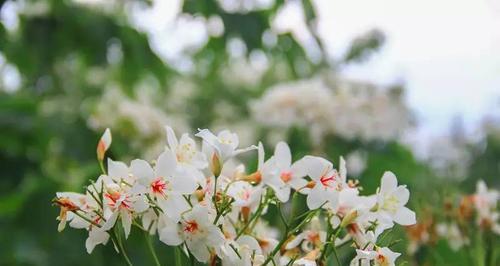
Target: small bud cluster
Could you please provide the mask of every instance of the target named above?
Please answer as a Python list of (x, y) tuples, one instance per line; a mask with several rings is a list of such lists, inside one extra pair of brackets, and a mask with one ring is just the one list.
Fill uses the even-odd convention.
[[(59, 230), (63, 230), (68, 223), (70, 227), (87, 230), (88, 236), (85, 245), (89, 254), (98, 244), (106, 244), (111, 239), (116, 249), (131, 265), (122, 241), (129, 236), (132, 226), (157, 237), (168, 246), (174, 246), (179, 253), (203, 263), (229, 265), (324, 265), (330, 258), (337, 257), (337, 247), (349, 245), (355, 249), (356, 256), (352, 260), (352, 265), (394, 265), (399, 254), (382, 245), (382, 239), (395, 224), (410, 225), (415, 224), (415, 213), (406, 207), (410, 194), (405, 185), (398, 185), (396, 176), (389, 171), (383, 175), (380, 187), (374, 195), (361, 195), (358, 181), (348, 180), (345, 162), (341, 157), (338, 168), (333, 168), (333, 163), (321, 157), (307, 156), (293, 162), (289, 146), (282, 141), (277, 144), (273, 155), (266, 160), (263, 145), (239, 148), (239, 137), (227, 129), (215, 134), (206, 129), (201, 130), (195, 135), (202, 140), (201, 150), (193, 138), (184, 133), (178, 140), (172, 128), (166, 126), (167, 146), (153, 163), (136, 158), (128, 164), (107, 158), (107, 169), (104, 165), (105, 154), (111, 143), (111, 134), (108, 129), (98, 143), (97, 154), (103, 173), (87, 187), (85, 193), (59, 192), (53, 202), (61, 207)], [(256, 171), (247, 172), (245, 166), (237, 161), (236, 155), (257, 150), (258, 164)], [(283, 231), (270, 227), (263, 217), (271, 208), (277, 211)], [(300, 200), (304, 200), (308, 209), (299, 213), (292, 207), (300, 204)], [(284, 210), (292, 205), (291, 213)]]

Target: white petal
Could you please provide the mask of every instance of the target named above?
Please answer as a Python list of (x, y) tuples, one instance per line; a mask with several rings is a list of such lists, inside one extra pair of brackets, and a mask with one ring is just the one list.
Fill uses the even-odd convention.
[(222, 245), (224, 242), (224, 236), (218, 227), (211, 225), (210, 225), (208, 229), (208, 231), (207, 244), (212, 247), (216, 247)]
[(208, 261), (210, 256), (210, 254), (206, 246), (203, 242), (195, 241), (188, 241), (187, 244), (189, 249), (196, 259), (200, 262), (204, 263)]
[(149, 208), (149, 205), (145, 196), (139, 196), (134, 202), (132, 208), (133, 206), (134, 211), (138, 213), (141, 213), (145, 211)]
[(180, 172), (177, 173), (174, 177), (170, 179), (172, 187), (172, 188), (176, 193), (183, 194), (190, 194), (194, 192), (198, 187), (199, 186), (197, 180), (192, 177), (196, 176), (200, 176), (200, 174), (195, 173), (199, 171), (194, 169), (192, 170), (187, 170)]
[(393, 193), (393, 195), (397, 198), (399, 202), (399, 206), (404, 206), (408, 202), (410, 195), (410, 193), (408, 189), (404, 186), (399, 186)]
[(306, 233), (304, 232), (303, 232), (298, 235), (291, 241), (286, 245), (286, 249), (291, 249), (298, 246), (302, 240), (306, 237)]
[(167, 136), (167, 141), (169, 146), (171, 150), (175, 151), (178, 145), (178, 141), (174, 131), (173, 130), (170, 126), (165, 126), (165, 128)]
[(307, 185), (307, 181), (304, 179), (300, 177), (294, 177), (296, 178), (292, 178), (288, 183), (293, 189), (298, 190), (306, 186)]
[(114, 161), (108, 158), (108, 164), (107, 162), (108, 168), (108, 176), (116, 180), (124, 179), (128, 179), (129, 170), (126, 164), (122, 162), (118, 161)]
[(407, 226), (408, 225), (412, 225), (416, 223), (416, 217), (415, 212), (414, 212), (406, 207), (401, 207), (396, 213), (393, 218), (395, 222), (401, 225)]
[(179, 233), (179, 228), (177, 224), (173, 223), (171, 223), (164, 227), (159, 230), (159, 239), (164, 243), (171, 246), (176, 246), (180, 245), (183, 241)]
[(143, 180), (150, 181), (154, 179), (154, 174), (153, 170), (150, 165), (146, 161), (138, 159), (136, 159), (131, 162), (131, 167), (130, 167), (132, 174), (138, 178)]
[(165, 200), (158, 200), (158, 204), (162, 209), (167, 216), (175, 222), (179, 221), (181, 217), (181, 213), (185, 212), (190, 207), (183, 197), (179, 195), (169, 195), (167, 199)]
[(104, 244), (108, 242), (109, 236), (105, 231), (98, 229), (94, 229), (90, 231), (89, 230), (89, 235), (85, 243), (86, 249), (89, 254), (92, 252), (96, 245), (100, 244)]
[(177, 165), (176, 159), (174, 154), (171, 150), (166, 150), (158, 157), (155, 169), (156, 175), (156, 177), (167, 177), (172, 176), (175, 172)]
[(199, 129), (199, 131), (195, 136), (202, 138), (206, 143), (210, 145), (214, 148), (218, 150), (217, 143), (219, 142), (217, 137), (211, 132), (207, 129), (202, 129), (204, 130)]
[(312, 156), (306, 156), (303, 158), (298, 162), (297, 162), (300, 166), (300, 168), (305, 168), (306, 171), (309, 176), (313, 179), (318, 180), (330, 170), (332, 169), (332, 164), (326, 160), (320, 157)]
[(123, 228), (124, 230), (126, 240), (127, 239), (130, 233), (132, 221), (132, 215), (129, 211), (125, 210), (121, 211), (121, 219)]
[(308, 208), (312, 210), (315, 209), (319, 208), (320, 206), (326, 202), (326, 199), (322, 197), (322, 193), (320, 193), (320, 189), (321, 190), (317, 184), (310, 192), (307, 197), (307, 204)]
[(342, 156), (340, 157), (339, 170), (340, 176), (344, 183), (345, 182), (346, 182), (347, 171), (346, 167), (346, 163), (343, 157)]
[(244, 148), (235, 150), (232, 154), (232, 156), (235, 156), (240, 154), (243, 153), (254, 150), (258, 149), (258, 147), (254, 145), (251, 145), (251, 146)]
[(308, 175), (308, 168), (306, 167), (307, 165), (302, 161), (304, 160), (299, 160), (291, 165), (290, 170), (295, 177), (300, 177), (300, 178), (304, 177)]
[(195, 156), (193, 158), (191, 164), (195, 167), (199, 169), (203, 169), (207, 167), (208, 167), (208, 162), (206, 157), (205, 154), (201, 153), (202, 152), (197, 152)]
[(381, 181), (381, 188), (380, 193), (382, 193), (382, 194), (390, 192), (397, 188), (397, 179), (393, 172), (388, 171), (384, 173), (384, 174)]
[(242, 235), (237, 241), (237, 243), (241, 246), (247, 246), (250, 250), (255, 251), (256, 254), (262, 254), (262, 251), (260, 246), (258, 242), (254, 237), (247, 235)]
[(102, 230), (106, 231), (112, 228), (115, 224), (118, 217), (119, 211), (120, 210), (116, 210), (116, 212), (115, 210), (109, 218), (108, 217), (105, 223), (101, 228)]
[(281, 169), (285, 169), (290, 167), (292, 158), (291, 157), (291, 152), (289, 146), (284, 142), (279, 142), (276, 146), (274, 156), (276, 159), (277, 166)]
[(275, 194), (277, 197), (281, 202), (287, 202), (289, 199), (291, 190), (289, 186), (273, 187), (275, 186), (270, 185), (271, 187), (275, 192)]

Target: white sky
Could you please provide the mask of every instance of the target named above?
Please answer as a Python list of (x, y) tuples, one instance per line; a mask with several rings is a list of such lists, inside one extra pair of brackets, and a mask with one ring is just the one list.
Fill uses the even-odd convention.
[(355, 36), (374, 27), (381, 29), (387, 36), (387, 42), (382, 52), (367, 63), (345, 69), (344, 73), (349, 76), (384, 83), (401, 80), (406, 81), (408, 92), (408, 102), (417, 113), (422, 134), (431, 135), (446, 133), (452, 117), (457, 114), (462, 114), (469, 129), (473, 128), (484, 114), (493, 112), (495, 104), (500, 104), (500, 0), (320, 0), (316, 0), (320, 14), (319, 27), (320, 34), (324, 37), (330, 50), (335, 54), (341, 55), (347, 43)]

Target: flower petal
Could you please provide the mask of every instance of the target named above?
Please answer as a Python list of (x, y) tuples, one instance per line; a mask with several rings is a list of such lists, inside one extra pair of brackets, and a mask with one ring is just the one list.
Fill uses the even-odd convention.
[(410, 193), (408, 189), (404, 186), (400, 186), (396, 188), (396, 189), (393, 193), (393, 195), (397, 198), (399, 202), (399, 206), (404, 206), (408, 202), (410, 195)]
[(156, 175), (156, 177), (168, 177), (173, 176), (177, 167), (177, 162), (175, 156), (173, 152), (169, 150), (166, 150), (158, 157), (155, 169)]
[(322, 197), (323, 193), (322, 194), (318, 185), (311, 190), (307, 197), (307, 204), (308, 208), (312, 210), (315, 209), (319, 208), (320, 206), (326, 202), (326, 199)]
[(167, 141), (169, 146), (171, 150), (175, 151), (178, 145), (178, 141), (176, 136), (175, 133), (171, 127), (167, 125), (165, 128), (167, 136)]
[(279, 142), (276, 146), (274, 154), (278, 168), (282, 169), (286, 169), (290, 167), (292, 158), (291, 157), (291, 152), (289, 146), (284, 142)]
[(121, 211), (121, 217), (122, 225), (124, 230), (125, 238), (127, 239), (130, 234), (132, 222), (132, 215), (129, 211), (125, 210)]
[(129, 170), (126, 164), (122, 162), (118, 161), (114, 161), (108, 158), (108, 164), (107, 162), (108, 170), (108, 176), (114, 179), (115, 180), (126, 179), (124, 180), (128, 179), (129, 171)]
[(380, 193), (382, 193), (382, 194), (390, 192), (396, 189), (397, 187), (397, 179), (393, 172), (389, 172), (391, 171), (386, 171), (383, 176), (381, 182), (381, 186)]
[(149, 163), (143, 160), (137, 159), (136, 159), (131, 162), (131, 166), (130, 169), (133, 175), (137, 177), (140, 180), (146, 181), (150, 181), (154, 179), (154, 173), (152, 168), (149, 164)]
[(416, 223), (416, 217), (415, 212), (414, 212), (406, 207), (402, 207), (397, 211), (393, 218), (395, 222), (401, 225), (408, 226), (408, 225), (412, 225)]
[(320, 157), (312, 156), (306, 156), (297, 162), (299, 168), (304, 168), (307, 174), (313, 179), (317, 180), (319, 179), (330, 170), (332, 169), (332, 164), (326, 160)]
[(180, 245), (183, 241), (179, 233), (179, 227), (176, 223), (170, 222), (172, 223), (169, 223), (164, 227), (159, 230), (159, 239), (164, 243), (170, 246), (176, 246)]

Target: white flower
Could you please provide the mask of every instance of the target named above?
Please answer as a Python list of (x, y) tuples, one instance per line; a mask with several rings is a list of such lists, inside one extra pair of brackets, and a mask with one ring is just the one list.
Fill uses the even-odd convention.
[[(144, 196), (133, 193), (124, 185), (121, 186), (110, 180), (106, 180), (104, 184), (105, 188), (104, 197), (104, 203), (105, 207), (104, 214), (106, 221), (103, 226), (102, 229), (107, 231), (114, 226), (118, 218), (120, 217), (126, 238), (129, 236), (133, 219), (135, 214), (143, 212), (147, 210), (149, 206)], [(106, 211), (112, 211), (111, 215)]]
[(181, 136), (180, 140), (178, 140), (173, 129), (169, 126), (165, 127), (167, 134), (167, 139), (169, 147), (174, 153), (176, 156), (177, 162), (183, 165), (187, 165), (192, 166), (198, 169), (202, 169), (208, 166), (207, 160), (204, 154), (197, 150), (195, 141), (186, 133)]
[(255, 261), (255, 257), (262, 257), (262, 251), (256, 239), (247, 235), (243, 235), (235, 241), (231, 239), (225, 241), (225, 243), (222, 248), (222, 265), (227, 265), (250, 266), (255, 265), (253, 262)]
[[(228, 159), (237, 155), (257, 148), (256, 146), (252, 146), (242, 149), (238, 149), (239, 143), (239, 139), (237, 135), (233, 133), (228, 130), (223, 130), (219, 132), (217, 136), (215, 135), (207, 129), (200, 130), (199, 128), (199, 132), (195, 135), (203, 139), (203, 141), (209, 145), (213, 148), (218, 159), (222, 163)], [(210, 159), (213, 155), (209, 157)]]
[(500, 236), (500, 224), (499, 222), (500, 214), (497, 210), (497, 204), (500, 197), (500, 193), (497, 191), (492, 189), (488, 189), (484, 181), (480, 180), (476, 186), (476, 193), (472, 197), (473, 202), (478, 215), (477, 216), (476, 223), (483, 229), (490, 230)]
[(88, 231), (90, 232), (89, 233), (87, 240), (86, 238), (85, 246), (88, 253), (91, 254), (96, 245), (101, 244), (106, 245), (109, 239), (109, 235), (104, 229), (96, 227), (95, 227)]
[[(346, 163), (341, 156), (338, 169), (334, 169), (332, 163), (320, 157), (306, 156), (293, 163), (290, 149), (286, 143), (280, 141), (275, 148), (274, 155), (265, 162), (263, 143), (243, 149), (238, 148), (239, 140), (236, 134), (223, 130), (216, 136), (207, 130), (202, 130), (196, 135), (203, 139), (202, 153), (197, 149), (195, 141), (185, 133), (178, 141), (172, 128), (166, 127), (168, 145), (152, 164), (140, 159), (133, 160), (129, 166), (125, 163), (108, 159), (108, 171), (87, 187), (85, 193), (58, 192), (53, 202), (61, 208), (58, 230), (62, 230), (67, 225), (89, 231), (85, 246), (89, 254), (98, 244), (106, 244), (112, 236), (118, 253), (115, 236), (112, 232), (119, 221), (127, 239), (133, 225), (152, 235), (158, 234), (160, 241), (171, 246), (179, 246), (188, 256), (193, 256), (200, 262), (220, 263), (224, 265), (259, 266), (266, 262), (278, 265), (323, 265), (328, 259), (321, 255), (328, 244), (339, 246), (352, 242), (352, 246), (358, 249), (357, 254), (351, 265), (393, 265), (400, 254), (377, 246), (377, 239), (382, 232), (398, 223), (404, 225), (415, 223), (415, 213), (405, 207), (409, 198), (409, 190), (404, 186), (398, 185), (395, 175), (387, 171), (382, 178), (381, 185), (376, 194), (366, 196), (360, 195), (361, 188), (356, 181), (347, 181)], [(497, 205), (498, 192), (487, 189), (484, 183), (479, 183), (477, 193), (465, 199), (477, 209), (480, 225), (499, 233)], [(305, 197), (309, 210), (297, 217), (287, 211), (289, 201), (292, 189), (307, 196), (296, 195), (298, 200)], [(258, 148), (257, 170), (248, 174), (245, 165), (238, 162), (234, 155)], [(277, 229), (268, 226), (265, 217), (268, 211), (274, 212), (277, 208), (284, 221), (285, 233), (280, 234)], [(102, 158), (105, 150), (109, 147), (110, 137), (105, 134), (100, 142)], [(334, 233), (333, 240), (327, 238), (327, 231)], [(438, 229), (444, 233), (449, 233), (448, 228)], [(451, 229), (452, 235), (456, 235), (458, 229)], [(124, 247), (119, 239), (120, 251)]]
[(131, 164), (131, 169), (134, 175), (138, 178), (138, 183), (134, 187), (134, 191), (141, 193), (147, 193), (155, 198), (158, 205), (166, 215), (175, 221), (179, 221), (181, 213), (189, 209), (189, 205), (182, 195), (190, 195), (197, 189), (198, 185), (197, 180), (203, 179), (195, 176), (203, 175), (194, 169), (185, 169), (178, 167), (176, 157), (170, 150), (166, 150), (158, 157), (154, 171), (146, 161), (135, 159)]
[(406, 207), (405, 206), (409, 199), (409, 190), (403, 185), (398, 186), (397, 179), (395, 175), (391, 172), (385, 172), (382, 178), (380, 190), (377, 194), (378, 214), (383, 218), (389, 218), (395, 222), (402, 225), (411, 225), (416, 223), (416, 218), (415, 213)]
[(391, 251), (388, 247), (382, 247), (375, 250), (364, 250), (356, 249), (357, 256), (351, 261), (351, 266), (359, 266), (357, 265), (368, 266), (372, 265), (379, 266), (395, 266), (395, 260), (402, 254)]
[(250, 108), (253, 117), (258, 123), (275, 128), (286, 129), (293, 127), (301, 127), (309, 130), (313, 143), (319, 145), (327, 134), (333, 133), (346, 139), (360, 139), (365, 141), (378, 140), (386, 141), (398, 138), (404, 130), (411, 126), (411, 114), (402, 97), (387, 88), (378, 88), (376, 85), (337, 78), (330, 84), (330, 78), (315, 77), (311, 79), (281, 83), (268, 88), (261, 98), (251, 103)]
[(286, 249), (292, 249), (298, 246), (302, 243), (301, 247), (303, 251), (309, 252), (317, 248), (321, 247), (326, 240), (327, 233), (323, 228), (317, 216), (314, 216), (310, 223), (309, 229), (305, 230), (296, 236), (286, 245)]
[(325, 208), (336, 209), (338, 202), (338, 191), (341, 189), (343, 182), (339, 174), (333, 167), (332, 163), (320, 157), (310, 156), (306, 156), (296, 163), (305, 168), (308, 175), (314, 182), (314, 186), (311, 190), (307, 192), (307, 204), (310, 209), (315, 209), (326, 203)]
[(245, 181), (236, 181), (229, 186), (227, 190), (227, 195), (234, 199), (233, 206), (238, 207), (256, 207), (259, 203), (260, 198), (262, 194), (262, 188), (259, 186), (253, 186)]
[(172, 225), (172, 224), (163, 227), (160, 231), (160, 240), (169, 245), (179, 245), (183, 242), (185, 242), (189, 250), (199, 262), (206, 262), (209, 260), (211, 252), (215, 252), (224, 242), (224, 236), (218, 227), (213, 224), (210, 217), (208, 208), (200, 205), (195, 205), (192, 210), (184, 214), (179, 224)]
[(303, 164), (297, 163), (292, 164), (292, 161), (290, 149), (287, 144), (283, 142), (279, 142), (276, 146), (274, 156), (264, 164), (261, 171), (262, 173), (262, 181), (273, 189), (276, 195), (280, 201), (285, 202), (289, 200), (291, 188), (298, 190), (304, 187), (308, 183), (303, 177), (307, 174)]
[(60, 221), (58, 227), (59, 232), (63, 231), (65, 227), (67, 222), (70, 221), (70, 226), (76, 228), (85, 228), (85, 226), (88, 226), (88, 222), (85, 223), (83, 227), (78, 226), (74, 226), (74, 220), (76, 221), (80, 218), (72, 213), (76, 211), (84, 209), (87, 204), (87, 199), (86, 195), (78, 193), (70, 192), (56, 192), (56, 198), (53, 202), (61, 208), (59, 216), (56, 219)]

